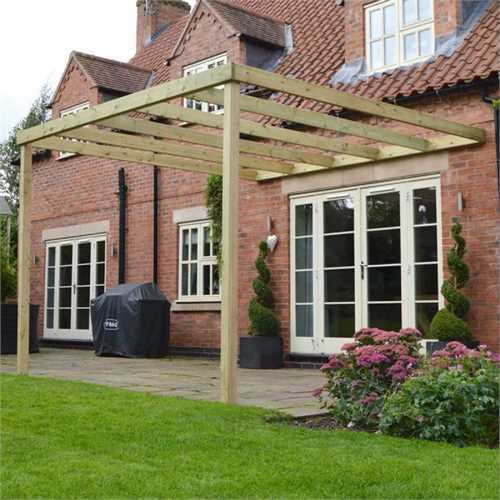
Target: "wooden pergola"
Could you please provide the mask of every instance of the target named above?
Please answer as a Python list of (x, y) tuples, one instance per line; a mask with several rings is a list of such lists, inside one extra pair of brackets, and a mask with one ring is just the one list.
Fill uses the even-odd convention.
[[(238, 64), (228, 64), (212, 70), (155, 86), (134, 94), (101, 104), (74, 115), (56, 119), (18, 133), (18, 142), (21, 146), (21, 172), (19, 224), (18, 331), (17, 372), (21, 374), (29, 374), (29, 313), (31, 249), (30, 233), (32, 178), (32, 148), (41, 148), (90, 156), (223, 176), (223, 206), (221, 356), (221, 399), (225, 402), (237, 402), (238, 310), (238, 268), (239, 180), (260, 181), (435, 152), (485, 142), (485, 133), (482, 129), (450, 121), (402, 107), (368, 99)], [(242, 84), (249, 88), (266, 90), (389, 120), (419, 127), (426, 134), (418, 135), (398, 132), (392, 127), (380, 127), (283, 104), (276, 100), (259, 98), (239, 92)], [(224, 106), (224, 115), (207, 113), (183, 107), (180, 98), (191, 98)], [(263, 115), (286, 122), (286, 128), (241, 117), (242, 111), (250, 116)], [(297, 130), (289, 124), (297, 124), (300, 128), (322, 129), (328, 133), (321, 135)], [(194, 124), (224, 132), (214, 134), (187, 126)], [(348, 141), (349, 136), (363, 139)]]

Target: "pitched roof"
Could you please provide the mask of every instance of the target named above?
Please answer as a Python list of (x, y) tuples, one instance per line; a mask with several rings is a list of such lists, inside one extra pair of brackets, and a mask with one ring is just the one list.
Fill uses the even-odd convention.
[(136, 92), (145, 88), (151, 76), (151, 70), (146, 69), (130, 64), (78, 52), (73, 52), (72, 56), (77, 61), (93, 82), (98, 87), (129, 94)]

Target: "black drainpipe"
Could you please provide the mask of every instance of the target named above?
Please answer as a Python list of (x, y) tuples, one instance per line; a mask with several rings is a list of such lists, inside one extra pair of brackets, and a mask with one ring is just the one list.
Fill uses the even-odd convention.
[(492, 105), (494, 116), (495, 137), (496, 145), (496, 155), (497, 177), (497, 187), (499, 195), (500, 193), (500, 129), (500, 97), (494, 97), (483, 95), (482, 96), (483, 101), (487, 103)]
[(158, 270), (159, 240), (159, 223), (158, 219), (159, 211), (159, 181), (160, 171), (159, 167), (155, 166), (153, 174), (153, 283), (158, 284)]
[(126, 274), (126, 207), (127, 187), (125, 177), (125, 169), (121, 168), (118, 173), (119, 181), (119, 190), (118, 194), (119, 198), (119, 263), (118, 284), (125, 284)]

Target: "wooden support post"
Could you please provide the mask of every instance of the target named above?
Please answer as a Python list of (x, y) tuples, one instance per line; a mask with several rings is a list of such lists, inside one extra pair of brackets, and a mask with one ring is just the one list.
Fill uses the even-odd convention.
[(31, 257), (31, 240), (30, 236), (31, 216), (32, 176), (32, 146), (29, 144), (21, 146), (20, 189), (20, 201), (18, 225), (18, 321), (17, 344), (17, 374), (26, 376), (29, 372), (29, 340), (30, 318), (30, 279)]
[(239, 204), (239, 171), (240, 99), (240, 83), (231, 82), (225, 85), (223, 155), (223, 203), (222, 226), (222, 303), (221, 326), (221, 400), (226, 403), (237, 403), (237, 366), (239, 330), (238, 311), (239, 292), (238, 288)]

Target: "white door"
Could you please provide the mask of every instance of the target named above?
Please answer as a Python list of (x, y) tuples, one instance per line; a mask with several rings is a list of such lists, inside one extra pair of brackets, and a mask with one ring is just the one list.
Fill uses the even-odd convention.
[(336, 352), (356, 330), (368, 326), (397, 331), (403, 327), (416, 327), (425, 332), (441, 304), (438, 288), (441, 281), (440, 228), (439, 183), (437, 178), (418, 181), (366, 187), (295, 198), (291, 201), (291, 316), (292, 352), (310, 354), (324, 354)]
[(59, 242), (55, 242), (47, 244), (46, 269), (45, 324), (44, 337), (51, 339), (78, 340), (92, 340), (92, 335), (90, 317), (90, 301), (104, 292), (106, 280), (106, 244), (105, 237), (92, 237)]

